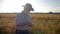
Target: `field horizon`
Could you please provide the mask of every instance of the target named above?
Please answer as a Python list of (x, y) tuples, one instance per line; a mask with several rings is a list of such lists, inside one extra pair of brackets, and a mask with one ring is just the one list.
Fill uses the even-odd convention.
[[(32, 19), (33, 27), (32, 26), (29, 30), (31, 34), (37, 34), (38, 31), (43, 32), (45, 34), (60, 34), (60, 14), (56, 14), (52, 13), (53, 14), (47, 13), (33, 13), (35, 14), (30, 14), (30, 15)], [(15, 18), (17, 13), (0, 13), (0, 28), (3, 28), (2, 32), (3, 31), (8, 33), (6, 34), (13, 34), (11, 33), (16, 31), (15, 30), (16, 26), (15, 28), (16, 23), (16, 19)], [(1, 31), (1, 30), (0, 29), (0, 31)]]

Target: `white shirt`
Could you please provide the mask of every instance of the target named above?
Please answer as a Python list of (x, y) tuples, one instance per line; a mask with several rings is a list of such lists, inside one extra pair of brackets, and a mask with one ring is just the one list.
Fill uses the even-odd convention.
[(28, 30), (29, 28), (29, 26), (27, 25), (32, 24), (32, 20), (31, 20), (30, 16), (23, 13), (19, 13), (18, 15), (17, 13), (16, 20), (16, 25), (18, 25), (19, 23), (23, 23), (27, 24), (21, 27), (16, 26), (16, 29), (23, 30)]

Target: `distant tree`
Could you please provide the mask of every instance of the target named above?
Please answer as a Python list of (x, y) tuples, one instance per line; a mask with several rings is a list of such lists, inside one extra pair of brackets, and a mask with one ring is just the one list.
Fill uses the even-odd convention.
[(53, 12), (50, 11), (49, 13), (51, 14)]

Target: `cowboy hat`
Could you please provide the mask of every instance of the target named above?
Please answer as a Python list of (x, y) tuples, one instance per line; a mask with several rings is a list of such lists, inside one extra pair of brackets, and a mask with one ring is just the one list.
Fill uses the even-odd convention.
[(31, 8), (31, 11), (34, 11), (34, 9), (33, 9), (31, 4), (27, 3), (26, 2), (25, 6), (23, 5), (24, 8), (26, 6)]

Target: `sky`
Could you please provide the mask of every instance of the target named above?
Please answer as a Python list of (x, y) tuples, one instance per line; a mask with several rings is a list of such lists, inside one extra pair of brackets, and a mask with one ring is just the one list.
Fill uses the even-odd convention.
[(28, 3), (32, 4), (32, 8), (33, 7), (35, 11), (31, 11), (31, 13), (47, 13), (51, 11), (54, 12), (60, 12), (60, 0), (0, 0), (0, 13), (18, 13), (22, 12), (22, 11), (24, 7), (21, 6), (26, 5), (24, 4)]

